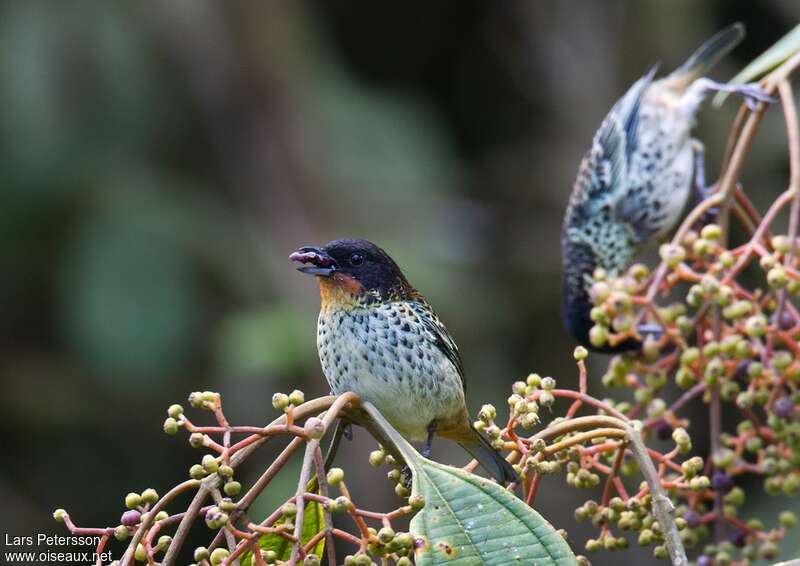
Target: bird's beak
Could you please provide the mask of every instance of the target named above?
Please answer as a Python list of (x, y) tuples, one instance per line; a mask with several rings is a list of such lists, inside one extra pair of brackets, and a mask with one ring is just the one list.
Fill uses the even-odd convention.
[(314, 275), (321, 277), (331, 277), (337, 268), (336, 262), (327, 253), (323, 248), (313, 247), (302, 247), (289, 255), (289, 260), (309, 265), (297, 268), (301, 272)]

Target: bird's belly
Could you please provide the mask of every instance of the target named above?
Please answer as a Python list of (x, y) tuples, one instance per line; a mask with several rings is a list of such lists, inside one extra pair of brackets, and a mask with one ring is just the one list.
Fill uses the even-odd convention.
[(371, 402), (403, 436), (411, 440), (425, 440), (430, 422), (452, 421), (463, 414), (466, 421), (463, 387), (460, 376), (451, 362), (430, 342), (412, 328), (403, 332), (403, 325), (396, 325), (366, 311), (321, 313), (318, 328), (318, 349), (322, 367), (333, 393), (355, 392), (365, 401)]

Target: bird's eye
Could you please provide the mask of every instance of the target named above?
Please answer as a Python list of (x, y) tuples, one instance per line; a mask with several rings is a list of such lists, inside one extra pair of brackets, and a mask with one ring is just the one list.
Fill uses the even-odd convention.
[(350, 256), (349, 261), (349, 263), (353, 266), (359, 266), (363, 263), (364, 259), (362, 255), (358, 253), (354, 253)]

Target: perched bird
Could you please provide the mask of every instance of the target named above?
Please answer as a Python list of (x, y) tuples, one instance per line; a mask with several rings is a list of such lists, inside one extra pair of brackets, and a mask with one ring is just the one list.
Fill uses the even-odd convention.
[(472, 427), (465, 401), (465, 383), (462, 362), (455, 342), (423, 296), (413, 288), (397, 265), (383, 249), (365, 240), (342, 239), (333, 241), (322, 247), (302, 247), (289, 256), (291, 260), (306, 264), (299, 271), (317, 276), (320, 287), (321, 307), (318, 320), (317, 345), (321, 366), (333, 393), (356, 392), (363, 401), (371, 402), (402, 436), (411, 441), (426, 441), (425, 456), (429, 454), (434, 434), (456, 441), (470, 453), (500, 483), (515, 481), (517, 476), (510, 464)]
[[(589, 333), (593, 323), (589, 315), (593, 305), (589, 294), (594, 270), (600, 267), (614, 277), (631, 265), (634, 254), (647, 243), (664, 236), (675, 226), (691, 192), (693, 172), (696, 184), (704, 191), (704, 182), (698, 174), (702, 169), (702, 145), (691, 137), (691, 131), (700, 105), (707, 94), (715, 89), (740, 93), (749, 105), (773, 101), (759, 88), (753, 84), (735, 86), (717, 83), (702, 76), (744, 38), (744, 27), (737, 23), (722, 30), (702, 44), (680, 68), (663, 78), (654, 81), (655, 67), (632, 85), (604, 119), (581, 163), (565, 215), (561, 236), (562, 258), (562, 316), (569, 332), (581, 343), (590, 347)], [(615, 346), (594, 347), (598, 350), (615, 351), (638, 348), (641, 342), (631, 338)], [(659, 329), (638, 328), (640, 334)]]

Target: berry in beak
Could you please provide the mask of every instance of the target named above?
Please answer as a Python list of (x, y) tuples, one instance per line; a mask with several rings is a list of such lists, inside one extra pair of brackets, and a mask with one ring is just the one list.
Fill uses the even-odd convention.
[(321, 277), (331, 277), (337, 268), (336, 262), (331, 258), (323, 248), (313, 247), (303, 247), (290, 254), (289, 260), (301, 263), (308, 264), (297, 269), (301, 272), (314, 275)]

